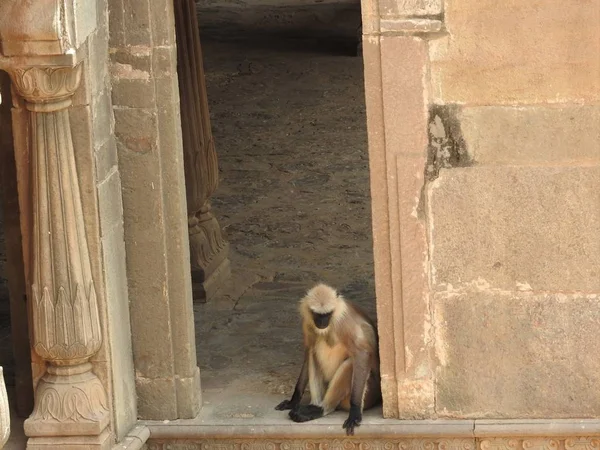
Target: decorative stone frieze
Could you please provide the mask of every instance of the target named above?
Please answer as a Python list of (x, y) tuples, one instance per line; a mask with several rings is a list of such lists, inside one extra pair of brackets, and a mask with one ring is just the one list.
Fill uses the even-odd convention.
[(148, 450), (475, 450), (474, 439), (451, 438), (447, 439), (409, 439), (369, 438), (329, 439), (316, 437), (307, 439), (255, 439), (251, 438), (245, 439), (209, 439), (197, 442), (187, 441), (148, 441)]
[(274, 438), (270, 439), (254, 439), (250, 437), (246, 439), (208, 439), (199, 441), (183, 440), (172, 440), (166, 441), (150, 440), (147, 445), (149, 450), (526, 450), (530, 449), (549, 450), (561, 449), (568, 450), (597, 450), (600, 446), (600, 437), (581, 437), (564, 438), (556, 437), (537, 437), (533, 438), (503, 437), (485, 439), (465, 438), (424, 438), (420, 439), (400, 438), (366, 438), (334, 439), (329, 438), (289, 439)]
[[(87, 448), (110, 448), (108, 425), (110, 419), (106, 389), (92, 371), (90, 359), (101, 348), (102, 338), (95, 284), (93, 280), (68, 111), (72, 97), (81, 80), (82, 64), (72, 67), (31, 67), (10, 69), (10, 75), (17, 92), (24, 98), (30, 121), (30, 152), (32, 222), (30, 280), (30, 296), (32, 315), (32, 345), (36, 353), (48, 363), (47, 371), (36, 386), (34, 412), (25, 422), (25, 431), (31, 448), (65, 448), (85, 436)], [(47, 438), (59, 436), (60, 443)]]

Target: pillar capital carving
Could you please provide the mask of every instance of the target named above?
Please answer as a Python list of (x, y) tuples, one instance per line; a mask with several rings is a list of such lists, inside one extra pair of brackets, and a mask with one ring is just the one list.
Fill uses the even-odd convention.
[(53, 67), (40, 67), (36, 66), (23, 68), (15, 68), (10, 71), (12, 80), (18, 92), (27, 102), (28, 109), (35, 111), (46, 112), (50, 112), (54, 110), (63, 109), (70, 106), (70, 99), (80, 84), (82, 69), (82, 64), (79, 64), (74, 67), (63, 66)]

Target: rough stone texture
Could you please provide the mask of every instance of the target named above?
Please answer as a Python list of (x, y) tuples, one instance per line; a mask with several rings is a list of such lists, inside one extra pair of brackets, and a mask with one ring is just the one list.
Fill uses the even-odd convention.
[[(113, 417), (112, 431), (117, 441), (122, 439), (134, 425), (137, 418), (134, 372), (133, 368), (128, 300), (122, 221), (123, 210), (120, 186), (120, 173), (116, 164), (113, 118), (109, 82), (108, 27), (108, 9), (104, 0), (98, 0), (98, 28), (90, 37), (88, 43), (88, 55), (89, 65), (87, 69), (90, 93), (89, 114), (92, 125), (92, 151), (86, 161), (86, 166), (95, 169), (89, 176), (94, 181), (95, 199), (94, 210), (86, 211), (86, 217), (94, 220), (94, 238), (90, 245), (90, 251), (95, 247), (93, 265), (98, 283), (103, 285), (103, 300), (101, 320), (105, 327), (106, 354), (96, 356), (100, 364), (106, 366), (106, 375), (111, 381), (111, 402)], [(83, 152), (76, 146), (79, 155)]]
[(435, 326), (438, 339), (438, 354), (440, 361), (436, 386), (436, 404), (439, 417), (516, 418), (574, 418), (597, 417), (600, 409), (600, 373), (597, 359), (588, 357), (600, 352), (600, 342), (596, 336), (600, 323), (600, 299), (597, 294), (587, 296), (583, 295), (515, 293), (495, 291), (481, 291), (477, 288), (462, 293), (440, 292), (435, 295)]
[(432, 285), (435, 290), (443, 290), (451, 286), (455, 289), (472, 282), (506, 290), (562, 291), (578, 291), (599, 292), (600, 285), (600, 166), (587, 167), (505, 167), (458, 168), (440, 171), (440, 176), (429, 188), (429, 221)]
[(520, 107), (501, 106), (465, 107), (460, 111), (460, 125), (468, 152), (478, 165), (526, 165), (600, 163), (600, 107), (593, 105), (565, 105), (539, 106)]
[(481, 105), (494, 105), (519, 103), (600, 101), (600, 95), (600, 9), (600, 0), (547, 2), (508, 0), (499, 8), (496, 0), (450, 0), (445, 2), (444, 20), (449, 34), (447, 38), (432, 42), (431, 76), (435, 103), (454, 102)]
[(109, 8), (115, 20), (110, 23), (112, 67), (111, 80), (115, 88), (112, 93), (119, 167), (122, 177), (128, 283), (139, 416), (144, 418), (171, 419), (194, 416), (198, 412), (200, 387), (197, 378), (185, 201), (185, 192), (176, 69), (173, 3), (166, 0), (148, 1), (109, 0)]
[[(426, 417), (433, 412), (433, 382), (430, 364), (429, 310), (426, 274), (424, 270), (427, 255), (426, 232), (424, 223), (419, 216), (419, 207), (424, 178), (427, 144), (427, 108), (423, 85), (427, 66), (427, 43), (421, 39), (410, 37), (369, 37), (363, 43), (368, 118), (375, 270), (377, 289), (379, 326), (381, 333), (380, 345), (385, 417), (418, 418)], [(404, 62), (400, 67), (396, 64), (400, 57)]]

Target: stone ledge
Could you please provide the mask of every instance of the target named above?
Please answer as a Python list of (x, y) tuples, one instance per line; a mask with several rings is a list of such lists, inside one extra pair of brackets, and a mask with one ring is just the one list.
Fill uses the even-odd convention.
[[(147, 426), (150, 431), (150, 441), (174, 442), (180, 440), (188, 442), (198, 442), (207, 440), (266, 439), (292, 440), (297, 439), (346, 439), (342, 425), (348, 415), (340, 410), (310, 423), (294, 423), (288, 417), (287, 412), (277, 411), (273, 407), (283, 399), (282, 395), (235, 393), (219, 390), (204, 390), (203, 395), (203, 406), (199, 415), (193, 419), (165, 421), (139, 421), (138, 425)], [(600, 436), (600, 419), (473, 419), (401, 420), (383, 418), (382, 409), (378, 407), (365, 412), (362, 425), (358, 428), (352, 441), (368, 438), (408, 439), (417, 438), (427, 438), (431, 440), (450, 439), (469, 439), (499, 437), (523, 438), (538, 436), (569, 438), (581, 436)], [(597, 448), (584, 450), (600, 450), (600, 444)]]
[[(555, 438), (559, 439), (576, 438), (587, 439), (591, 436), (600, 436), (600, 420), (593, 419), (577, 420), (564, 419), (556, 420), (440, 420), (405, 421), (379, 418), (369, 413), (365, 418), (352, 441), (368, 438), (408, 439), (421, 438), (428, 438), (433, 441), (441, 439), (507, 438), (524, 439), (531, 437)], [(221, 440), (266, 438), (293, 439), (305, 439), (309, 438), (322, 439), (345, 438), (341, 425), (345, 415), (341, 413), (337, 413), (309, 424), (300, 424), (260, 419), (250, 420), (230, 419), (222, 423), (206, 422), (197, 419), (166, 422), (143, 422), (150, 429), (150, 441), (176, 440), (203, 441), (207, 439)]]

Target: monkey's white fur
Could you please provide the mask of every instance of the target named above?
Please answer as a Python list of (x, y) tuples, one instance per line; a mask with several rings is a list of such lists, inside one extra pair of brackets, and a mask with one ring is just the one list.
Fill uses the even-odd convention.
[[(303, 317), (308, 317), (310, 311), (320, 314), (325, 314), (333, 312), (330, 323), (330, 327), (347, 313), (347, 307), (344, 298), (333, 288), (323, 283), (319, 283), (308, 291), (304, 298), (300, 299), (300, 312)], [(313, 330), (319, 334), (327, 334), (329, 327), (322, 329), (315, 328)]]
[[(304, 364), (291, 400), (282, 402), (276, 409), (291, 409), (290, 416), (293, 420), (300, 422), (321, 417), (339, 408), (349, 411), (348, 420), (343, 424), (348, 434), (353, 434), (355, 426), (360, 424), (363, 409), (371, 407), (381, 399), (377, 334), (375, 326), (368, 316), (356, 305), (347, 301), (333, 288), (320, 282), (308, 291), (300, 302), (299, 308), (302, 320), (305, 349)], [(311, 405), (299, 406), (300, 400), (307, 384), (311, 387)], [(327, 318), (316, 319), (314, 314), (327, 314), (332, 313), (327, 324)], [(322, 329), (316, 326), (315, 321), (328, 325)], [(313, 407), (321, 407), (316, 412)]]

